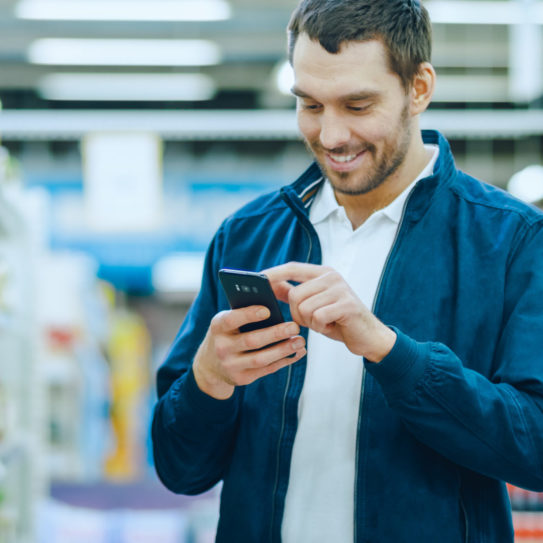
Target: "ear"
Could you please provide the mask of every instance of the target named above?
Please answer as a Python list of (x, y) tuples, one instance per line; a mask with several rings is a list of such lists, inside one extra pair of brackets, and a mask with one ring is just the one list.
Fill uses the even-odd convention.
[(426, 110), (432, 98), (435, 87), (436, 79), (436, 74), (432, 64), (425, 62), (419, 66), (419, 70), (414, 77), (410, 92), (411, 94), (411, 114), (416, 115), (420, 114)]

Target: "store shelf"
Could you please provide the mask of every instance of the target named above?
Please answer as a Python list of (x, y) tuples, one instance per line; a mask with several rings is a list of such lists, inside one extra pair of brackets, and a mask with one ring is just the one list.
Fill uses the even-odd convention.
[[(69, 483), (54, 483), (51, 488), (51, 497), (39, 507), (38, 543), (70, 543), (74, 541), (81, 543), (147, 543), (156, 542), (201, 543), (214, 541), (219, 510), (219, 487), (198, 496), (190, 497), (176, 495), (168, 491), (154, 479), (127, 484), (114, 484), (102, 482), (85, 484)], [(70, 533), (71, 539), (66, 538), (66, 533)]]
[(0, 349), (2, 356), (0, 363), (0, 542), (5, 543), (20, 543), (33, 540), (34, 509), (41, 481), (36, 469), (36, 461), (40, 454), (38, 439), (38, 417), (35, 388), (35, 370), (34, 331), (32, 317), (32, 269), (30, 259), (30, 244), (22, 213), (14, 201), (15, 193), (7, 186), (0, 170)]
[(0, 333), (7, 333), (12, 335), (23, 336), (26, 332), (20, 325), (13, 317), (12, 315), (0, 312)]
[(286, 140), (299, 138), (294, 111), (286, 110), (228, 111), (143, 111), (139, 110), (111, 111), (77, 111), (11, 110), (0, 113), (0, 132), (5, 140), (41, 139), (46, 140), (77, 140), (90, 132), (154, 132), (166, 140), (257, 139)]
[[(210, 140), (296, 140), (300, 139), (294, 110), (253, 110), (157, 111), (125, 110), (121, 111), (27, 110), (8, 110), (0, 113), (0, 130), (5, 140), (13, 141), (32, 140), (79, 140), (89, 132), (152, 132), (167, 140), (195, 141)], [(538, 109), (524, 110), (446, 110), (432, 109), (421, 116), (421, 128), (437, 128), (450, 138), (515, 138), (543, 134), (543, 110)]]
[(19, 433), (0, 442), (0, 461), (4, 466), (10, 463), (15, 459), (17, 459), (29, 452), (29, 442), (25, 434)]

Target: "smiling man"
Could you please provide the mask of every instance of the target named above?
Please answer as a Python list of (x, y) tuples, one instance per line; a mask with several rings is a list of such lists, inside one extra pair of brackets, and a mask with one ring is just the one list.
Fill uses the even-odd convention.
[[(157, 472), (166, 486), (178, 493), (199, 494), (222, 480), (221, 513), (217, 536), (218, 542), (353, 543), (512, 542), (513, 534), (505, 482), (539, 491), (543, 486), (543, 214), (456, 169), (447, 141), (437, 131), (420, 132), (419, 117), (431, 101), (436, 75), (430, 63), (431, 41), (429, 16), (420, 2), (404, 0), (301, 0), (289, 23), (289, 56), (294, 69), (299, 128), (315, 161), (294, 184), (258, 199), (225, 220), (209, 247), (200, 291), (158, 375), (158, 398), (152, 430)], [(269, 312), (258, 305), (231, 311), (216, 278), (220, 267), (265, 271), (283, 307), (286, 323), (242, 334), (240, 326), (267, 318)]]

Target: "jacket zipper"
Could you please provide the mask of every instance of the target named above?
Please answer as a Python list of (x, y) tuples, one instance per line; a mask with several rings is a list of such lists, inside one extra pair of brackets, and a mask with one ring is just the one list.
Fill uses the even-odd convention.
[(276, 475), (272, 499), (273, 499), (272, 506), (272, 512), (270, 528), (270, 542), (273, 543), (273, 536), (276, 511), (276, 496), (279, 482), (280, 460), (280, 450), (284, 432), (286, 415), (286, 407), (287, 395), (291, 380), (292, 369), (290, 365), (288, 368), (287, 379), (283, 395), (282, 412), (282, 420), (278, 443), (277, 445), (276, 462)]
[[(354, 503), (353, 542), (357, 543), (358, 539), (358, 530), (357, 521), (358, 503), (359, 499), (358, 492), (360, 445), (362, 422), (362, 417), (365, 388), (365, 379), (366, 373), (364, 370), (362, 380), (358, 423), (357, 430), (357, 435), (355, 459)], [(414, 187), (404, 203), (400, 219), (392, 245), (386, 260), (377, 286), (376, 293), (372, 306), (372, 313), (375, 314), (380, 294), (382, 284), (392, 255), (395, 249), (403, 224), (407, 207), (415, 189)]]
[[(270, 529), (270, 543), (273, 543), (273, 538), (276, 510), (276, 495), (278, 490), (280, 466), (280, 451), (284, 433), (286, 417), (286, 410), (287, 396), (291, 381), (292, 371), (292, 366), (288, 366), (287, 371), (287, 379), (284, 391), (282, 405), (282, 419), (276, 454), (277, 459), (276, 466), (276, 474), (274, 488), (272, 498), (272, 511)], [(312, 237), (308, 227), (302, 220), (298, 219), (308, 238), (309, 242), (309, 246), (305, 261), (305, 263), (309, 263), (313, 245)], [(283, 197), (289, 206), (291, 207), (284, 194)]]
[(360, 453), (359, 448), (360, 434), (362, 423), (362, 415), (361, 417), (363, 400), (364, 396), (366, 371), (363, 371), (362, 376), (361, 390), (358, 422), (356, 444), (357, 442), (355, 457), (355, 469), (354, 492), (354, 519), (353, 517), (354, 542), (357, 543), (358, 533), (357, 521), (358, 485), (358, 473), (359, 457)]
[(463, 514), (465, 526), (465, 532), (464, 543), (468, 543), (469, 541), (469, 524), (468, 517), (464, 502), (461, 496), (460, 499), (460, 506)]

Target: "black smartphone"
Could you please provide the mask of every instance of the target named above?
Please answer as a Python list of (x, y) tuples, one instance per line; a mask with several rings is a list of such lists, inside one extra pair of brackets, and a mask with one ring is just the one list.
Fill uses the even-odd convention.
[(240, 270), (222, 269), (219, 272), (219, 278), (227, 298), (232, 309), (236, 309), (253, 305), (261, 305), (267, 307), (270, 311), (270, 317), (265, 320), (247, 324), (239, 328), (241, 332), (246, 332), (264, 328), (284, 322), (277, 299), (274, 294), (268, 279), (265, 275), (260, 273)]

